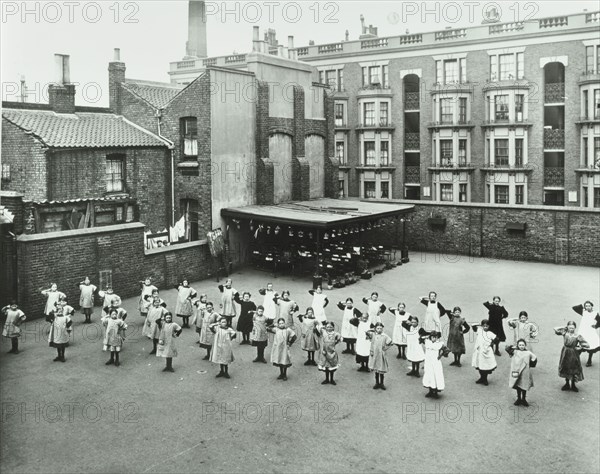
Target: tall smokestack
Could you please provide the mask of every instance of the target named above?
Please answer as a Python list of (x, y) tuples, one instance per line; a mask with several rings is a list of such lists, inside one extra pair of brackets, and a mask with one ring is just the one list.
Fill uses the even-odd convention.
[(186, 44), (186, 55), (201, 58), (207, 58), (207, 45), (206, 22), (205, 1), (189, 0), (188, 19), (188, 40)]
[(294, 37), (292, 36), (288, 36), (288, 57), (293, 60), (296, 59), (295, 52), (294, 50), (293, 52), (294, 44)]
[(253, 44), (252, 51), (256, 52), (260, 52), (260, 37), (259, 26), (253, 26)]

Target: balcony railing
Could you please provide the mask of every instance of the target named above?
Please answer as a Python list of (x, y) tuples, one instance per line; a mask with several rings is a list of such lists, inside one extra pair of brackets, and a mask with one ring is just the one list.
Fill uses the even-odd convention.
[(177, 69), (185, 69), (194, 68), (196, 63), (195, 60), (190, 60), (192, 61), (183, 61), (177, 62)]
[(564, 167), (544, 167), (544, 187), (564, 187)]
[(406, 92), (404, 95), (404, 107), (405, 111), (408, 110), (420, 110), (420, 92)]
[(217, 61), (217, 58), (208, 58), (203, 60), (203, 64), (205, 67), (208, 66), (216, 65)]
[(422, 41), (422, 35), (420, 34), (415, 34), (411, 35), (404, 35), (399, 37), (400, 46), (401, 45), (410, 44), (421, 43)]
[(295, 51), (297, 52), (297, 56), (304, 56), (309, 54), (309, 48), (307, 47), (301, 47), (303, 48), (299, 48)]
[(246, 60), (246, 55), (244, 54), (240, 54), (236, 55), (231, 55), (226, 57), (225, 59), (225, 63), (230, 63), (245, 62)]
[(539, 28), (546, 28), (553, 27), (568, 26), (568, 16), (560, 16), (558, 17), (545, 18), (539, 20)]
[(318, 48), (318, 53), (321, 54), (339, 52), (343, 51), (343, 43), (332, 43), (334, 44), (319, 45)]
[(406, 166), (405, 169), (405, 177), (404, 182), (410, 184), (419, 184), (420, 182), (420, 166)]
[(404, 149), (407, 150), (416, 150), (420, 149), (420, 135), (419, 133), (411, 132), (405, 132), (404, 139)]
[(388, 46), (388, 38), (379, 38), (375, 39), (365, 40), (361, 41), (361, 49), (375, 48), (384, 47)]
[(563, 81), (559, 83), (546, 83), (544, 93), (545, 103), (564, 103), (565, 95), (565, 85)]
[(600, 20), (600, 12), (595, 12), (591, 13), (587, 13), (586, 16), (586, 23), (597, 22), (599, 22)]
[(463, 29), (452, 29), (435, 32), (435, 39), (436, 41), (452, 39), (462, 38), (466, 37), (466, 29), (462, 28)]
[(494, 25), (489, 26), (489, 34), (500, 34), (515, 31), (521, 31), (524, 27), (524, 22), (512, 22), (510, 23), (506, 23)]
[(565, 143), (565, 133), (564, 129), (544, 129), (544, 149), (549, 150), (559, 150), (564, 149)]

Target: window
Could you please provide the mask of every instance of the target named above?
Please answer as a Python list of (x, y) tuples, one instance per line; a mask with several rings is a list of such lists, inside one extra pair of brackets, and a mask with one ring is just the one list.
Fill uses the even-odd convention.
[(449, 83), (455, 83), (459, 81), (458, 60), (448, 60), (444, 62), (444, 83), (448, 84)]
[(364, 144), (364, 155), (365, 163), (363, 163), (367, 166), (375, 166), (376, 164), (375, 151), (375, 142), (373, 141), (365, 141)]
[(344, 104), (342, 103), (336, 103), (335, 106), (335, 126), (338, 127), (342, 127), (345, 125), (344, 116)]
[(453, 200), (453, 184), (440, 184), (440, 199), (441, 201), (445, 201), (452, 202)]
[(524, 146), (524, 139), (520, 138), (516, 138), (515, 141), (515, 166), (518, 167), (522, 167), (524, 162), (523, 158)]
[(388, 124), (388, 102), (380, 102), (380, 126), (387, 126)]
[(496, 185), (494, 188), (495, 195), (494, 198), (494, 202), (497, 204), (508, 204), (509, 202), (509, 186), (503, 185)]
[(592, 163), (589, 163), (588, 158), (589, 160), (588, 143), (588, 139), (587, 137), (583, 137), (582, 149), (583, 161), (583, 166), (587, 167)]
[(460, 81), (461, 83), (465, 83), (467, 82), (466, 77), (466, 58), (462, 58), (460, 59), (459, 60), (459, 69)]
[(363, 86), (367, 86), (369, 84), (368, 75), (368, 68), (366, 67), (362, 67), (362, 84)]
[(453, 123), (453, 99), (448, 98), (440, 99), (440, 119), (441, 123)]
[(453, 162), (453, 144), (452, 140), (440, 140), (441, 166), (452, 166)]
[(594, 158), (594, 164), (596, 168), (600, 167), (600, 137), (594, 137), (594, 155), (593, 160)]
[(337, 89), (336, 78), (337, 80), (337, 71), (335, 70), (329, 70), (325, 72), (325, 83), (329, 85), (333, 90)]
[(339, 180), (338, 181), (338, 198), (344, 198), (345, 196), (345, 180), (341, 179)]
[(517, 65), (516, 76), (519, 80), (524, 78), (524, 53), (518, 53), (516, 54), (517, 58)]
[(467, 100), (465, 97), (461, 97), (460, 99), (459, 97), (459, 123), (464, 125), (467, 121)]
[(594, 52), (595, 46), (587, 46), (586, 49), (586, 73), (591, 74), (595, 73), (595, 57)]
[(491, 56), (490, 57), (490, 80), (493, 81), (497, 81), (498, 77), (497, 62), (497, 56), (493, 55)]
[(518, 123), (523, 121), (524, 113), (524, 95), (522, 94), (516, 94), (515, 97), (515, 119)]
[(588, 90), (584, 90), (583, 93), (582, 108), (583, 106), (583, 113), (582, 117), (585, 119), (589, 119), (589, 110), (588, 112), (589, 105)]
[(509, 54), (494, 55), (490, 56), (490, 81), (496, 81), (500, 80), (502, 81), (518, 79), (524, 79), (524, 53), (511, 53)]
[(495, 121), (509, 121), (508, 99), (508, 95), (495, 95)]
[(496, 166), (508, 166), (508, 145), (509, 139), (495, 139), (495, 162)]
[(194, 117), (186, 117), (181, 119), (181, 123), (180, 126), (183, 144), (183, 159), (197, 159), (198, 151), (198, 144), (197, 119)]
[(380, 166), (388, 166), (389, 164), (389, 141), (381, 141), (380, 144)]
[(459, 139), (459, 144), (458, 155), (459, 165), (463, 165), (463, 166), (467, 164), (467, 140), (465, 139)]
[(382, 87), (387, 88), (388, 86), (389, 73), (387, 65), (383, 65), (382, 68)]
[(600, 188), (594, 188), (594, 196), (593, 207), (596, 208), (600, 208)]
[(10, 181), (10, 164), (6, 163), (2, 163), (2, 168), (1, 179), (4, 181)]
[(180, 203), (181, 207), (181, 215), (185, 217), (185, 223), (186, 227), (185, 232), (185, 238), (189, 241), (194, 241), (199, 239), (199, 230), (198, 226), (199, 216), (199, 205), (197, 200), (193, 199), (181, 199)]
[(436, 82), (441, 84), (460, 83), (466, 83), (466, 61), (465, 57), (460, 59), (452, 59), (436, 61)]
[(367, 126), (374, 126), (375, 124), (375, 103), (373, 102), (366, 102), (368, 103), (364, 103), (364, 125)]
[(515, 188), (515, 204), (524, 204), (524, 185), (516, 185)]
[(343, 69), (338, 69), (337, 72), (337, 80), (338, 78), (337, 85), (337, 90), (340, 91), (344, 91), (344, 86)]
[(106, 174), (107, 192), (120, 192), (124, 191), (124, 158), (121, 156), (113, 155), (109, 155), (106, 160)]
[(466, 183), (463, 183), (459, 184), (459, 202), (467, 202), (468, 198), (467, 197), (467, 185)]
[(369, 84), (380, 83), (379, 72), (379, 66), (370, 66), (369, 69)]
[(514, 79), (515, 58), (513, 54), (506, 54), (502, 55), (499, 55), (499, 80), (503, 81), (511, 79)]
[(343, 141), (336, 141), (336, 156), (339, 161), (340, 164), (344, 164), (346, 163), (345, 152), (345, 142)]
[(581, 206), (583, 207), (587, 207), (588, 205), (588, 189), (585, 185), (582, 189), (581, 200), (582, 198)]
[(376, 198), (376, 183), (373, 181), (365, 181), (364, 184), (364, 198)]
[(390, 199), (389, 186), (390, 185), (389, 181), (382, 181), (380, 184), (381, 188), (380, 193), (380, 198), (385, 199)]
[(322, 84), (326, 84), (325, 73), (325, 71), (319, 71), (319, 82)]
[(595, 89), (594, 92), (594, 119), (600, 119), (600, 89)]

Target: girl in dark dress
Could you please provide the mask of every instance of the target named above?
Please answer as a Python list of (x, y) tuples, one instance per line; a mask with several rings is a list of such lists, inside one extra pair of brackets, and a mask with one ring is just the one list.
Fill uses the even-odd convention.
[(483, 304), (488, 310), (489, 330), (496, 335), (496, 339), (492, 345), (495, 349), (495, 355), (500, 356), (499, 343), (505, 341), (506, 339), (505, 333), (503, 327), (503, 319), (508, 318), (508, 313), (504, 307), (500, 305), (501, 299), (499, 296), (494, 296), (492, 302), (484, 302)]
[(453, 312), (447, 311), (450, 320), (449, 333), (447, 343), (448, 350), (454, 354), (454, 361), (448, 365), (461, 367), (460, 359), (462, 354), (465, 354), (465, 347), (464, 336), (470, 329), (469, 325), (462, 316), (460, 307), (454, 307)]
[(564, 391), (570, 390), (575, 392), (579, 392), (574, 382), (584, 381), (582, 366), (580, 360), (580, 352), (589, 348), (588, 344), (581, 335), (576, 334), (576, 323), (570, 320), (565, 327), (554, 328), (556, 334), (563, 336), (564, 344), (561, 353), (559, 363), (559, 377), (564, 378), (566, 382), (562, 389)]
[(241, 300), (238, 292), (234, 296), (234, 301), (241, 307), (236, 330), (242, 333), (243, 339), (240, 344), (242, 345), (246, 345), (250, 344), (250, 337), (253, 327), (253, 315), (257, 308), (254, 302), (250, 301), (251, 294), (248, 292), (243, 292), (242, 298)]

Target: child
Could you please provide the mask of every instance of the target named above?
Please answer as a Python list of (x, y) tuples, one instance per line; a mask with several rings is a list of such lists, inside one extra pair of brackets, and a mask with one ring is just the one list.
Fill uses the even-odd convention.
[(411, 314), (405, 311), (406, 306), (404, 302), (399, 302), (397, 308), (389, 308), (389, 310), (395, 317), (395, 324), (393, 330), (393, 337), (392, 335), (393, 342), (398, 348), (398, 353), (397, 358), (406, 360), (406, 347), (407, 343), (406, 336), (406, 331), (402, 325), (403, 322), (407, 321), (411, 316)]
[(388, 369), (388, 364), (386, 352), (393, 344), (392, 340), (387, 334), (383, 333), (383, 323), (379, 322), (375, 322), (375, 329), (367, 331), (366, 336), (371, 342), (370, 352), (368, 365), (370, 370), (375, 372), (376, 383), (372, 388), (386, 390), (384, 383), (384, 376)]
[(121, 299), (118, 295), (114, 293), (112, 287), (108, 287), (105, 291), (98, 291), (99, 296), (103, 299), (102, 307), (105, 314), (108, 314), (111, 307), (119, 307), (122, 303)]
[(228, 321), (226, 317), (221, 317), (218, 323), (214, 323), (210, 326), (210, 330), (215, 334), (213, 343), (213, 347), (210, 360), (211, 362), (220, 364), (220, 372), (216, 376), (217, 378), (221, 377), (230, 378), (228, 371), (228, 365), (234, 361), (234, 357), (232, 347), (232, 340), (236, 338), (237, 332), (228, 326)]
[(381, 322), (381, 317), (380, 315), (384, 313), (387, 307), (378, 300), (378, 292), (372, 292), (370, 299), (364, 298), (362, 299), (363, 303), (367, 305), (367, 311), (369, 318), (369, 323)]
[(156, 323), (160, 330), (158, 345), (156, 356), (166, 358), (166, 366), (162, 371), (169, 372), (174, 372), (172, 365), (172, 359), (178, 355), (175, 340), (181, 334), (182, 329), (178, 324), (173, 322), (172, 313), (168, 312), (164, 316), (164, 321), (161, 317), (156, 320)]
[(526, 392), (534, 386), (533, 380), (530, 367), (535, 367), (537, 360), (536, 356), (527, 349), (527, 344), (525, 339), (519, 339), (516, 346), (509, 345), (505, 349), (511, 358), (511, 363), (509, 381), (509, 387), (516, 389), (518, 398), (513, 404), (517, 406), (520, 405), (528, 407), (529, 405), (526, 399)]
[(119, 355), (125, 336), (125, 330), (127, 329), (127, 325), (123, 320), (118, 318), (118, 312), (116, 309), (112, 309), (109, 315), (102, 317), (102, 324), (106, 327), (103, 345), (104, 343), (103, 350), (111, 353), (109, 361), (104, 364), (109, 365), (113, 364), (118, 367), (120, 364), (119, 359)]
[(496, 335), (490, 330), (489, 320), (485, 319), (481, 321), (481, 330), (478, 330), (480, 326), (476, 324), (472, 325), (473, 329), (477, 334), (477, 338), (475, 343), (474, 352), (472, 358), (472, 366), (479, 371), (480, 377), (476, 382), (478, 384), (488, 385), (488, 376), (497, 366), (494, 354), (493, 345), (496, 339)]
[(13, 300), (10, 305), (6, 306), (0, 310), (0, 313), (3, 313), (6, 318), (2, 334), (3, 336), (11, 339), (11, 350), (7, 353), (18, 354), (19, 352), (18, 347), (18, 343), (21, 333), (20, 325), (26, 320), (25, 314), (18, 307), (17, 303)]
[(423, 328), (426, 332), (433, 331), (440, 332), (442, 331), (440, 318), (448, 313), (447, 312), (441, 303), (437, 302), (437, 293), (433, 291), (430, 291), (428, 297), (421, 297), (419, 301), (427, 307), (424, 319)]
[(537, 342), (536, 338), (538, 333), (536, 325), (528, 321), (528, 313), (525, 311), (520, 311), (518, 320), (514, 318), (507, 321), (508, 325), (513, 329), (514, 337), (514, 345), (516, 346), (519, 340), (522, 339), (526, 341), (526, 343)]
[(50, 347), (56, 348), (58, 354), (54, 361), (65, 362), (65, 350), (69, 340), (69, 335), (72, 321), (69, 315), (63, 312), (63, 308), (59, 305), (46, 317), (46, 321), (51, 324), (48, 340)]
[(322, 291), (321, 285), (318, 285), (315, 290), (309, 290), (309, 294), (313, 296), (312, 306), (314, 313), (314, 315), (317, 321), (322, 323), (326, 320), (325, 309), (329, 302), (328, 298)]
[(154, 291), (159, 289), (151, 283), (151, 278), (147, 277), (144, 281), (140, 281), (141, 287), (141, 292), (140, 297), (138, 303), (138, 309), (140, 313), (140, 316), (146, 318), (150, 307), (153, 301), (151, 297)]
[[(75, 314), (75, 310), (72, 306), (68, 305), (67, 298), (66, 296), (60, 298), (59, 299), (56, 305), (60, 310), (62, 307), (62, 312), (66, 315), (72, 318), (73, 318)], [(69, 328), (68, 332), (70, 333), (71, 331)]]
[(266, 288), (259, 289), (259, 294), (264, 296), (263, 304), (264, 312), (264, 316), (268, 319), (275, 320), (277, 317), (277, 306), (274, 299), (277, 294), (274, 292), (272, 283), (268, 283)]
[(257, 348), (257, 355), (253, 362), (268, 363), (264, 357), (264, 351), (268, 344), (268, 339), (267, 326), (272, 323), (272, 319), (267, 319), (264, 313), (264, 307), (260, 304), (254, 313), (253, 311), (253, 327), (251, 335), (252, 345)]
[(361, 314), (360, 318), (354, 318), (349, 322), (353, 325), (357, 327), (356, 357), (356, 363), (361, 364), (357, 371), (365, 372), (369, 372), (368, 364), (371, 344), (367, 337), (367, 333), (373, 326), (369, 321), (369, 316), (366, 312)]
[(597, 330), (600, 326), (600, 314), (593, 311), (593, 304), (591, 301), (587, 301), (582, 305), (573, 306), (573, 310), (582, 316), (580, 323), (579, 333), (587, 343), (589, 347), (587, 350), (588, 354), (588, 360), (586, 364), (586, 368), (592, 366), (592, 357), (594, 353), (600, 350), (600, 339)]
[(190, 287), (187, 279), (184, 279), (181, 284), (174, 285), (178, 292), (175, 312), (178, 317), (183, 319), (182, 328), (189, 328), (189, 320), (193, 312), (192, 301), (197, 295), (197, 293), (194, 289)]
[(466, 353), (465, 348), (464, 336), (470, 329), (470, 327), (466, 321), (461, 315), (461, 308), (457, 306), (453, 308), (452, 312), (448, 311), (450, 321), (449, 328), (449, 333), (447, 341), (447, 349), (454, 354), (454, 361), (448, 365), (460, 367), (462, 366), (460, 360), (462, 355)]
[(488, 318), (490, 331), (497, 336), (494, 342), (495, 350), (495, 355), (500, 356), (499, 343), (506, 340), (505, 333), (503, 327), (503, 319), (508, 318), (508, 313), (504, 307), (500, 305), (501, 299), (499, 296), (494, 296), (492, 302), (484, 302), (483, 305), (489, 310)]
[(200, 341), (202, 328), (203, 315), (206, 308), (207, 298), (207, 294), (202, 294), (199, 298), (192, 301), (192, 306), (193, 314), (191, 324), (195, 327), (195, 331), (198, 335), (198, 340), (196, 344), (200, 345)]
[(237, 291), (232, 287), (232, 281), (229, 277), (225, 282), (225, 286), (221, 285), (218, 285), (218, 288), (221, 293), (221, 301), (220, 305), (221, 311), (221, 315), (225, 317), (227, 321), (227, 326), (231, 329), (233, 318), (237, 315), (235, 306), (234, 301), (236, 301), (236, 294), (239, 300), (239, 295)]
[(311, 365), (316, 366), (317, 364), (314, 359), (315, 351), (319, 351), (319, 339), (315, 332), (315, 327), (318, 322), (316, 318), (312, 307), (308, 307), (305, 315), (298, 315), (298, 318), (301, 324), (301, 349), (307, 352), (307, 361), (303, 364), (306, 366)]
[(96, 286), (91, 284), (89, 277), (86, 276), (84, 280), (78, 284), (80, 292), (80, 298), (79, 302), (82, 312), (85, 316), (85, 321), (83, 322), (87, 324), (91, 323), (91, 317), (94, 305), (94, 295), (97, 290)]
[(407, 320), (401, 324), (406, 331), (407, 349), (406, 353), (407, 359), (412, 365), (412, 369), (405, 375), (410, 376), (420, 377), (420, 363), (425, 360), (425, 355), (421, 345), (420, 336), (424, 334), (423, 329), (419, 329), (419, 318), (412, 316)]
[(152, 304), (148, 309), (146, 315), (146, 319), (142, 331), (142, 335), (152, 340), (153, 344), (153, 348), (149, 355), (157, 354), (157, 350), (160, 332), (160, 328), (155, 321), (160, 320), (164, 320), (165, 315), (168, 313), (167, 309), (161, 305), (161, 299), (156, 295)]
[(283, 290), (280, 298), (277, 294), (274, 298), (275, 304), (279, 306), (279, 315), (286, 320), (286, 326), (295, 332), (294, 313), (300, 310), (295, 301), (290, 300), (290, 290)]
[(334, 323), (330, 321), (326, 321), (325, 323), (318, 325), (315, 329), (318, 333), (321, 339), (321, 348), (319, 355), (318, 370), (325, 372), (325, 379), (321, 384), (327, 384), (336, 385), (334, 378), (334, 373), (339, 367), (339, 358), (335, 347), (341, 340), (340, 334), (334, 331), (335, 327)]
[(210, 360), (211, 351), (214, 341), (214, 333), (210, 329), (211, 326), (217, 322), (220, 316), (218, 313), (214, 312), (214, 306), (212, 302), (207, 302), (206, 307), (203, 313), (199, 346), (202, 348), (206, 349), (206, 354), (203, 360)]
[(440, 359), (443, 356), (447, 357), (449, 353), (448, 349), (441, 340), (441, 332), (432, 331), (425, 340), (425, 356), (424, 367), (423, 386), (430, 391), (424, 397), (429, 397), (438, 398), (438, 393), (444, 390), (445, 386), (443, 371), (443, 367)]
[(241, 345), (250, 344), (250, 336), (253, 326), (253, 315), (257, 308), (254, 302), (250, 301), (251, 295), (247, 290), (242, 296), (243, 300), (240, 300), (239, 293), (235, 292), (234, 298), (235, 302), (240, 305), (240, 315), (237, 322), (237, 331), (242, 332), (243, 339), (240, 343)]
[[(566, 327), (554, 328), (556, 334), (563, 336), (564, 344), (561, 353), (559, 363), (559, 377), (564, 378), (566, 383), (562, 388), (563, 391), (571, 390), (575, 392), (579, 391), (574, 383), (584, 380), (583, 372), (580, 360), (580, 351), (589, 349), (589, 345), (582, 336), (575, 333), (576, 325), (575, 321), (568, 321)], [(569, 383), (571, 380), (571, 386)]]
[(51, 283), (51, 287), (49, 289), (43, 290), (40, 292), (47, 298), (44, 313), (46, 317), (51, 315), (55, 309), (59, 299), (63, 297), (66, 298), (65, 294), (57, 290), (57, 283)]
[(353, 307), (353, 298), (346, 298), (345, 304), (339, 301), (337, 305), (340, 310), (344, 311), (342, 319), (341, 332), (341, 336), (346, 344), (346, 349), (342, 350), (342, 354), (356, 354), (355, 350), (355, 346), (357, 338), (357, 327), (351, 323), (351, 319), (361, 319), (362, 314), (358, 309)]
[(290, 347), (296, 341), (296, 336), (293, 330), (286, 326), (287, 322), (285, 318), (278, 318), (278, 328), (271, 327), (267, 328), (268, 331), (274, 334), (273, 345), (271, 352), (271, 362), (280, 369), (280, 374), (277, 378), (284, 381), (287, 381), (287, 370), (292, 364), (290, 354)]

